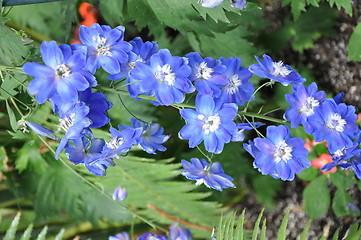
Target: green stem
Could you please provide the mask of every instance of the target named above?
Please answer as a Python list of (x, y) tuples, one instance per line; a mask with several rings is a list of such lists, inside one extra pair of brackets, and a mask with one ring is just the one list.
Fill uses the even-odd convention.
[(25, 27), (21, 26), (16, 23), (12, 21), (7, 21), (6, 24), (8, 27), (13, 28), (17, 30), (21, 30), (25, 32), (28, 35), (34, 40), (38, 42), (49, 41), (53, 40), (52, 39), (45, 36), (37, 32)]
[(288, 122), (285, 120), (281, 120), (276, 118), (265, 116), (261, 114), (245, 112), (241, 111), (243, 112), (239, 112), (239, 115), (248, 117), (252, 117), (265, 120), (277, 123), (284, 124)]

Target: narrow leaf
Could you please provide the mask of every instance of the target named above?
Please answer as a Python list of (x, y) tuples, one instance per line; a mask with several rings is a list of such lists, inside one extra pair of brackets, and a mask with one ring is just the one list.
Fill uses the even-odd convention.
[(264, 219), (263, 222), (261, 230), (261, 233), (260, 240), (266, 240), (266, 219)]
[(46, 225), (42, 230), (38, 236), (36, 240), (45, 240), (46, 235), (48, 227)]
[(12, 240), (16, 237), (15, 236), (19, 222), (21, 214), (22, 213), (18, 212), (12, 222), (3, 239), (4, 240)]
[(312, 222), (311, 218), (307, 223), (303, 231), (302, 232), (301, 237), (300, 235), (300, 240), (307, 240), (308, 238), (308, 232)]
[(235, 237), (236, 235), (236, 239), (243, 240), (244, 236), (244, 232), (243, 225), (244, 227), (244, 222), (245, 208), (242, 212), (241, 216), (239, 217), (239, 221), (237, 225), (236, 232)]
[(33, 230), (33, 224), (30, 224), (22, 235), (21, 239), (19, 240), (29, 240), (31, 238), (31, 234)]
[(258, 233), (259, 227), (260, 222), (264, 211), (264, 209), (262, 209), (262, 210), (258, 217), (254, 227), (252, 236), (252, 240), (257, 240)]
[(17, 130), (17, 123), (15, 115), (8, 102), (9, 101), (4, 101), (6, 102), (6, 106), (8, 113), (10, 121), (10, 125), (11, 125), (13, 131), (16, 132)]
[(285, 215), (282, 220), (280, 228), (279, 228), (277, 240), (285, 240), (286, 238), (286, 231), (288, 222), (288, 218), (290, 211), (289, 207)]
[(60, 230), (60, 231), (56, 236), (54, 240), (62, 240), (62, 238), (65, 232), (65, 229), (64, 228)]

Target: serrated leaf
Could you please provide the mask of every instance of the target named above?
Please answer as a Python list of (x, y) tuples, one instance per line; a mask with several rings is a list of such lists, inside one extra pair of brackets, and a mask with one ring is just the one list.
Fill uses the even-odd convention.
[(22, 148), (18, 151), (17, 156), (18, 156), (15, 162), (16, 167), (19, 171), (19, 173), (21, 173), (26, 169), (29, 167), (29, 169), (39, 173), (43, 173), (45, 170), (47, 166), (47, 164), (42, 156), (39, 151), (39, 146), (29, 143), (25, 143)]
[(303, 197), (305, 204), (305, 209), (308, 214), (312, 219), (316, 219), (325, 215), (330, 206), (330, 195), (327, 183), (327, 180), (325, 175), (321, 175), (310, 183), (304, 190), (303, 193)]
[(20, 215), (21, 216), (20, 212), (18, 212), (13, 220), (4, 237), (3, 240), (12, 240), (16, 237), (15, 236), (20, 219)]
[(28, 54), (28, 49), (25, 45), (25, 44), (22, 40), (19, 35), (18, 35), (13, 31), (4, 25), (6, 19), (0, 17), (0, 56), (1, 56), (0, 60), (0, 64), (10, 66), (18, 66), (22, 64), (24, 60), (24, 59)]
[(351, 36), (348, 45), (348, 56), (349, 60), (361, 61), (361, 46), (360, 42), (361, 36), (361, 23), (358, 23), (358, 24), (354, 30), (354, 31)]
[(341, 10), (341, 8), (344, 8), (349, 15), (352, 16), (352, 0), (328, 0), (331, 7), (335, 5), (339, 9), (337, 10)]

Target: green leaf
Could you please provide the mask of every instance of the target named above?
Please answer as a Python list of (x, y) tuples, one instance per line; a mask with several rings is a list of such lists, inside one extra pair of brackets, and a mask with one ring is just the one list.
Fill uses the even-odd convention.
[(314, 180), (319, 174), (320, 171), (319, 170), (312, 167), (310, 167), (305, 169), (299, 174), (297, 174), (298, 178), (302, 179), (300, 180), (310, 181)]
[(47, 164), (42, 156), (39, 151), (40, 146), (30, 142), (26, 142), (20, 149), (17, 153), (18, 158), (17, 156), (15, 163), (16, 167), (19, 171), (19, 173), (21, 173), (26, 169), (29, 167), (29, 169), (39, 173), (43, 173), (46, 170)]
[(309, 219), (301, 234), (300, 239), (301, 240), (307, 240), (308, 238), (308, 233), (312, 222), (311, 218), (310, 221)]
[(264, 211), (264, 209), (262, 209), (262, 210), (258, 216), (258, 217), (255, 223), (254, 230), (253, 228), (252, 240), (257, 240), (258, 233), (259, 227), (260, 222)]
[(3, 239), (4, 240), (12, 240), (16, 237), (15, 236), (20, 219), (21, 214), (19, 213), (21, 212), (18, 212), (12, 222)]
[(337, 5), (336, 6), (338, 9), (339, 10), (342, 8), (344, 8), (349, 15), (352, 16), (352, 0), (328, 0), (331, 7), (333, 7), (333, 5)]
[(260, 240), (266, 240), (266, 219), (264, 219), (262, 224), (261, 233)]
[(29, 240), (31, 238), (31, 234), (33, 229), (33, 224), (30, 224), (27, 228), (22, 235), (21, 239), (19, 240)]
[(6, 18), (1, 18), (0, 16), (0, 56), (1, 56), (0, 60), (0, 64), (10, 66), (18, 66), (22, 64), (23, 63), (23, 59), (28, 55), (28, 49), (25, 45), (25, 44), (22, 40), (19, 35), (15, 33), (15, 32), (4, 25), (5, 23), (8, 19)]
[(47, 232), (48, 228), (46, 225), (42, 230), (38, 236), (36, 240), (45, 240), (45, 239)]
[(0, 146), (0, 173), (1, 171), (5, 171), (7, 170), (7, 166), (6, 163), (8, 160), (8, 159), (4, 146)]
[(283, 184), (284, 183), (271, 177), (267, 175), (257, 175), (252, 178), (252, 184), (254, 188), (256, 195), (258, 201), (266, 206), (266, 207), (271, 208), (275, 208), (275, 198), (277, 194), (281, 189)]
[(109, 25), (113, 26), (117, 26), (118, 25), (124, 20), (124, 16), (123, 16), (125, 9), (124, 5), (124, 0), (118, 0), (116, 1), (99, 1), (99, 9), (102, 14), (102, 15)]
[(329, 177), (332, 183), (333, 184), (338, 188), (342, 189), (346, 189), (352, 187), (356, 182), (353, 174), (349, 172), (347, 176), (344, 171), (340, 171), (340, 170), (336, 172), (331, 174), (330, 175)]
[(310, 183), (304, 190), (303, 193), (303, 197), (305, 204), (305, 209), (308, 214), (312, 219), (316, 219), (325, 215), (330, 206), (330, 195), (327, 183), (327, 179), (325, 175), (321, 175)]
[(352, 203), (353, 201), (353, 200), (349, 194), (343, 189), (337, 189), (334, 196), (332, 203), (332, 207), (334, 212), (337, 217), (340, 217), (348, 215), (354, 215), (354, 214), (348, 207), (348, 203)]
[(358, 24), (354, 30), (354, 31), (351, 36), (348, 45), (348, 56), (349, 60), (361, 61), (361, 46), (360, 42), (361, 36), (361, 23), (358, 23)]
[(8, 102), (9, 101), (4, 101), (6, 102), (6, 106), (10, 122), (11, 127), (14, 132), (16, 132), (18, 129), (17, 123), (15, 115)]
[(286, 213), (282, 220), (280, 227), (278, 231), (277, 238), (277, 240), (285, 240), (286, 238), (286, 232), (288, 220), (289, 215), (290, 211), (290, 209), (288, 208)]
[(244, 227), (243, 229), (244, 224), (245, 208), (242, 212), (241, 217), (240, 215), (239, 219), (236, 229), (236, 235), (235, 239), (242, 240), (243, 240), (244, 236)]
[(63, 236), (65, 232), (65, 229), (64, 228), (62, 229), (61, 230), (56, 236), (54, 240), (62, 240)]

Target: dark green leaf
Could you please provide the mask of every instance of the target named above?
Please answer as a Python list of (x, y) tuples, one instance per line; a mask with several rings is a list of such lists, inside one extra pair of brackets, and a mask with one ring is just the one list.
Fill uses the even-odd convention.
[(348, 215), (351, 215), (358, 214), (353, 212), (349, 209), (348, 204), (353, 202), (353, 200), (349, 194), (343, 189), (337, 189), (335, 193), (334, 197), (332, 201), (332, 207), (334, 212), (337, 217), (340, 217)]
[(361, 23), (358, 23), (358, 24), (354, 30), (354, 31), (351, 36), (348, 45), (348, 56), (349, 60), (361, 61), (361, 46), (360, 42), (361, 36)]
[(355, 181), (354, 174), (350, 172), (346, 175), (346, 172), (339, 170), (337, 172), (330, 174), (330, 179), (332, 183), (333, 184), (338, 188), (342, 189), (346, 189), (351, 187), (356, 183)]
[(303, 193), (303, 197), (305, 204), (305, 209), (308, 214), (312, 219), (316, 219), (325, 215), (330, 206), (330, 195), (327, 183), (327, 179), (325, 175), (321, 175), (310, 183), (304, 190)]

